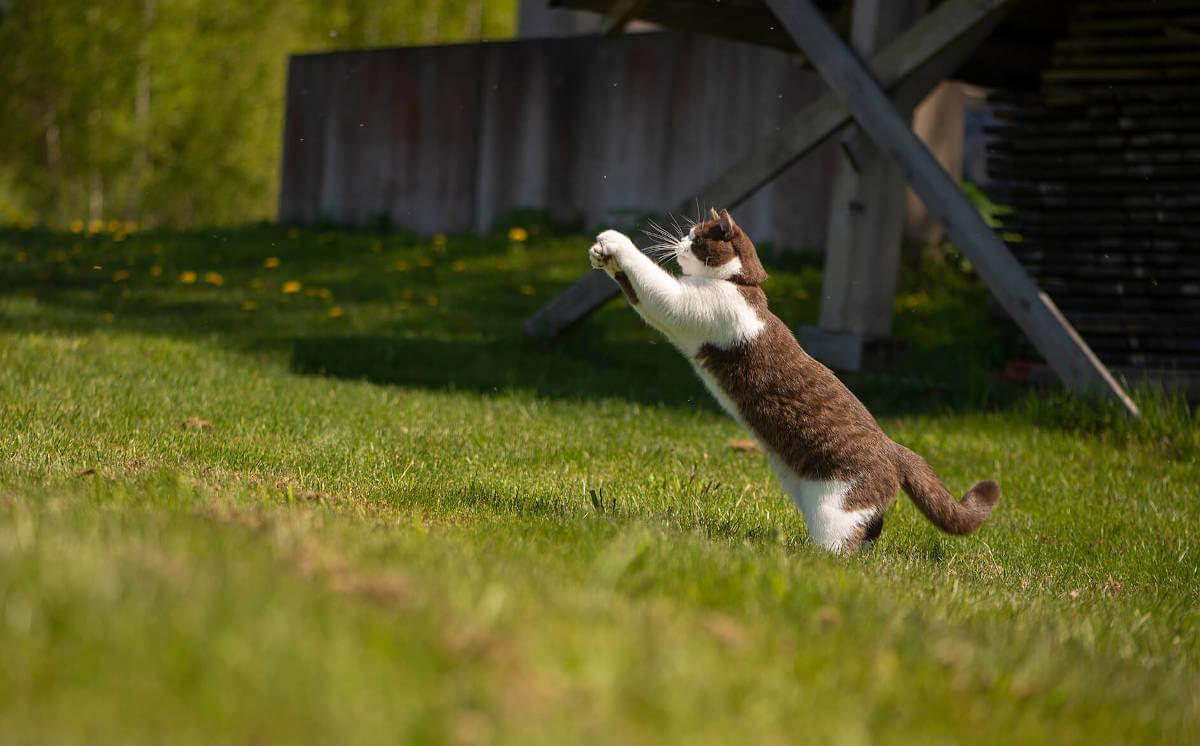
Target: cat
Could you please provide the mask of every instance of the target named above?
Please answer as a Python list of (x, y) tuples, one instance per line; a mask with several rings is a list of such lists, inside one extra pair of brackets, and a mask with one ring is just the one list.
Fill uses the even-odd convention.
[(661, 259), (675, 258), (683, 274), (676, 278), (621, 233), (611, 229), (600, 234), (589, 250), (590, 264), (609, 273), (634, 309), (686, 356), (719, 405), (758, 440), (784, 490), (802, 513), (812, 542), (835, 554), (853, 553), (870, 547), (881, 534), (884, 515), (901, 487), (930, 522), (950, 534), (968, 534), (984, 523), (1001, 496), (998, 484), (991, 480), (978, 482), (958, 502), (923, 458), (888, 438), (866, 408), (832, 372), (804, 351), (787, 326), (770, 311), (761, 285), (768, 277), (750, 239), (727, 212), (710, 210), (710, 218), (693, 226), (683, 238), (665, 233)]

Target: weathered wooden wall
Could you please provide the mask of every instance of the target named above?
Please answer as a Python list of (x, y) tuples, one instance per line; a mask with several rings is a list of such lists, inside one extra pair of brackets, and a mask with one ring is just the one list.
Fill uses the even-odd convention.
[[(820, 91), (819, 81), (785, 54), (748, 45), (673, 33), (647, 33), (608, 39), (583, 37), (293, 56), (289, 75), (280, 219), (289, 222), (330, 221), (356, 225), (381, 217), (422, 232), (483, 230), (497, 215), (517, 206), (542, 207), (562, 216), (581, 216), (588, 226), (625, 222), (639, 210), (662, 210), (736, 160), (756, 136), (774, 131)], [(736, 215), (758, 240), (792, 248), (821, 249), (825, 238), (834, 147), (826, 145), (743, 205)]]

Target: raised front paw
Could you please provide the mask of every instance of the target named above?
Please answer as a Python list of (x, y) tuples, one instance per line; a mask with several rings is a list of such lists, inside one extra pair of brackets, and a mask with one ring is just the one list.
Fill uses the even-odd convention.
[(616, 263), (614, 254), (599, 242), (591, 246), (588, 253), (590, 262), (592, 267), (598, 269), (610, 269), (610, 265), (614, 265), (611, 268), (615, 268)]
[(600, 268), (614, 271), (619, 268), (619, 258), (621, 253), (631, 249), (636, 251), (636, 247), (632, 243), (630, 239), (619, 232), (614, 230), (606, 230), (597, 236), (597, 241), (589, 250), (589, 257), (591, 264), (594, 268)]

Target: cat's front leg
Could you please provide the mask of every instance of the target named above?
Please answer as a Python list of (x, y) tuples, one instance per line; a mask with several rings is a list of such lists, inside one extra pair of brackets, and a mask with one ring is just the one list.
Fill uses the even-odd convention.
[(616, 230), (608, 230), (601, 233), (589, 251), (589, 255), (592, 266), (603, 269), (612, 276), (635, 309), (651, 324), (661, 328), (664, 318), (670, 315), (670, 309), (679, 304), (681, 289), (679, 282), (638, 249), (628, 237)]
[(625, 254), (629, 258), (628, 252), (632, 251), (640, 255), (640, 252), (630, 239), (617, 231), (609, 230), (597, 236), (597, 242), (589, 249), (589, 259), (594, 268), (603, 269), (616, 281), (629, 303), (645, 317), (644, 309), (638, 308), (641, 300), (629, 277), (628, 273), (623, 269), (621, 255)]

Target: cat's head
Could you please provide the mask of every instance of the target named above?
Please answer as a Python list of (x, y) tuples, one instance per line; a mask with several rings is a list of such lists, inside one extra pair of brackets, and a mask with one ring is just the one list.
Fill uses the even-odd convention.
[(758, 258), (755, 248), (750, 239), (734, 221), (726, 209), (719, 213), (710, 208), (710, 219), (696, 224), (679, 242), (676, 248), (676, 259), (685, 275), (710, 277), (748, 285), (759, 285), (767, 279), (767, 274)]

